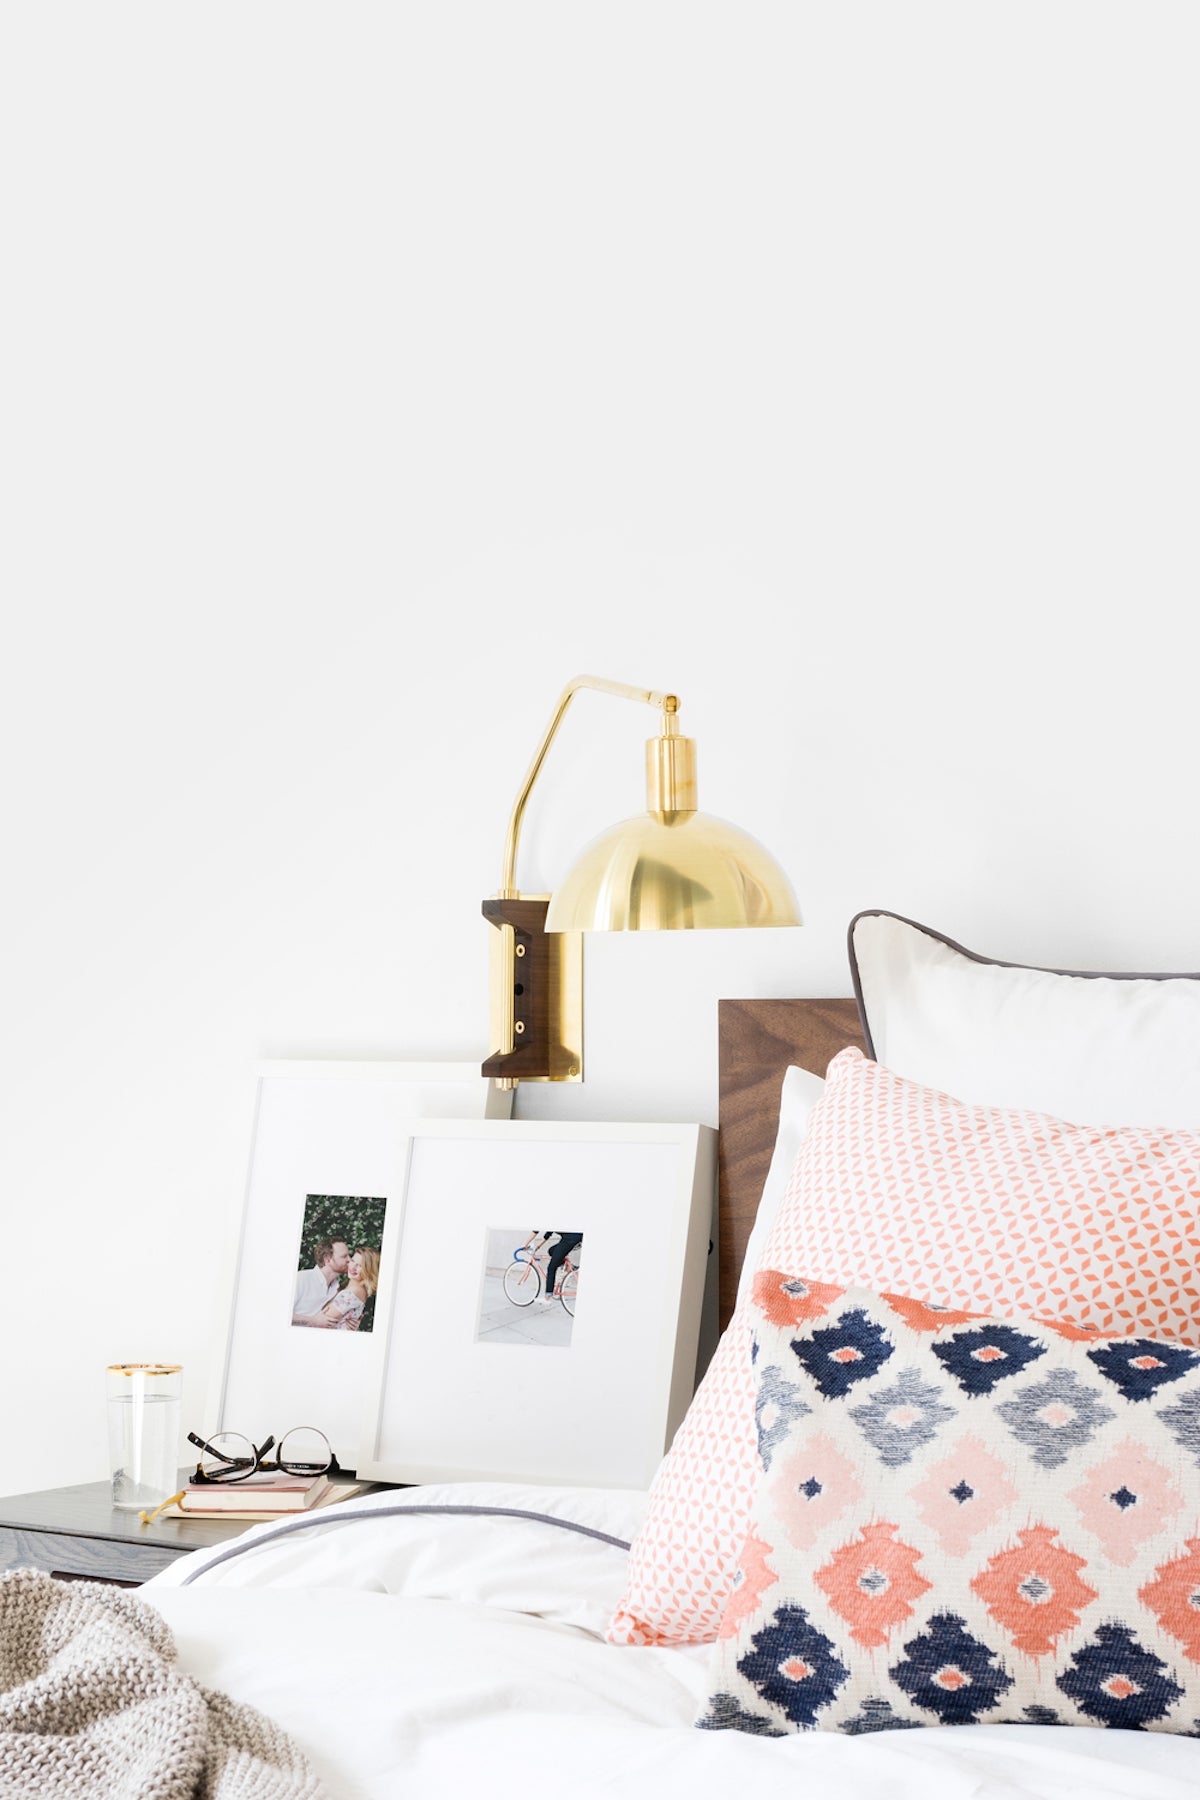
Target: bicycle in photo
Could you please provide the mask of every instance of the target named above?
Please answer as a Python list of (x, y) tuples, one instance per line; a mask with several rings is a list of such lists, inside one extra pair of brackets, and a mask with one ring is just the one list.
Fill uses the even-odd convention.
[[(512, 1304), (523, 1308), (532, 1304), (544, 1290), (548, 1256), (543, 1248), (533, 1253), (523, 1246), (517, 1249), (503, 1276), (502, 1284), (506, 1296)], [(573, 1252), (564, 1257), (555, 1291), (556, 1296), (568, 1314), (574, 1318), (578, 1283), (578, 1265), (572, 1261)]]

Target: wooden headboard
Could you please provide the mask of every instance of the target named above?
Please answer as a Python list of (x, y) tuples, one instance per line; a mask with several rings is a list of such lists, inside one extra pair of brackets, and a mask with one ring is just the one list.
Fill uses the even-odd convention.
[(785, 1070), (792, 1064), (822, 1076), (830, 1059), (848, 1044), (865, 1049), (856, 1003), (849, 999), (719, 1000), (719, 1099), (720, 1325), (723, 1330), (733, 1310), (738, 1276), (770, 1163), (777, 1130), (781, 1090)]

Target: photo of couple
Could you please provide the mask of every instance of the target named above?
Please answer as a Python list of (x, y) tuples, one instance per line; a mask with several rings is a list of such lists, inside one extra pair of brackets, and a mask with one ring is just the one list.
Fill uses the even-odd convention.
[(294, 1284), (291, 1325), (309, 1329), (369, 1332), (373, 1329), (375, 1298), (379, 1282), (380, 1254), (386, 1199), (348, 1196), (306, 1195), (298, 1263)]

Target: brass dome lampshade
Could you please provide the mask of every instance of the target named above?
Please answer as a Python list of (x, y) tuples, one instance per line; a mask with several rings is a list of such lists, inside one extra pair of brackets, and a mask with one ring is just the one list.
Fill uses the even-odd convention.
[[(517, 798), (510, 821), (501, 891), (482, 908), (496, 930), (492, 943), (492, 1049), (482, 1071), (508, 1087), (520, 1080), (582, 1080), (582, 931), (664, 930), (796, 926), (802, 922), (789, 879), (761, 844), (734, 825), (697, 811), (695, 741), (678, 734), (678, 697), (580, 675), (565, 688)], [(661, 733), (646, 744), (647, 811), (609, 829), (587, 845), (553, 896), (521, 896), (513, 884), (520, 827), (528, 798), (559, 724), (575, 693), (585, 688), (647, 703), (661, 708)]]

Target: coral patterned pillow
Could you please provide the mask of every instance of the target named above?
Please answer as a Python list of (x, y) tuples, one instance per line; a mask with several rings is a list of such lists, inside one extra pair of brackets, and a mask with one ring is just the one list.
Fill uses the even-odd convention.
[(711, 1667), (710, 1697), (698, 1724), (770, 1735), (814, 1727), (855, 1733), (925, 1724), (1052, 1723), (1195, 1732), (1200, 1699), (1200, 1351), (1149, 1337), (1108, 1337), (1049, 1321), (990, 1319), (856, 1288), (841, 1290), (772, 1271), (757, 1276), (756, 1419), (762, 1477)]
[[(1200, 1345), (1200, 1132), (1079, 1127), (1041, 1114), (972, 1106), (906, 1080), (848, 1048), (829, 1064), (825, 1093), (813, 1112), (761, 1265), (836, 1283), (934, 1296), (941, 1303), (974, 1311), (1046, 1314), (1110, 1332), (1135, 1330)], [(758, 1480), (751, 1416), (753, 1391), (746, 1307), (740, 1306), (653, 1483), (646, 1522), (631, 1551), (626, 1592), (609, 1628), (610, 1640), (631, 1643), (710, 1642), (718, 1627)]]

